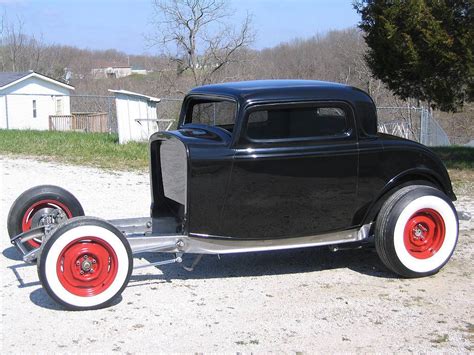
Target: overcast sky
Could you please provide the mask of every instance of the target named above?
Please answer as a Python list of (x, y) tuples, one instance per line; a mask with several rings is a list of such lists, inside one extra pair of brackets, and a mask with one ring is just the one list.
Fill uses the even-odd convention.
[[(0, 4), (10, 21), (20, 16), (24, 23), (24, 32), (40, 37), (47, 43), (65, 44), (90, 49), (116, 49), (130, 54), (153, 53), (153, 49), (148, 49), (145, 34), (151, 34), (152, 0), (0, 0)], [(342, 29), (356, 25), (359, 18), (351, 4), (353, 0), (228, 0), (235, 11), (236, 22), (243, 19), (247, 11), (254, 15), (253, 22), (257, 37), (253, 47), (259, 49), (272, 46), (298, 37), (306, 38), (318, 33), (324, 33), (333, 29)]]

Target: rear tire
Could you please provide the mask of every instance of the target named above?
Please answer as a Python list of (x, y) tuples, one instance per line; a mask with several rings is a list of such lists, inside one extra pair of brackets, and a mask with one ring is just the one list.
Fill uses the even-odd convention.
[(86, 310), (102, 308), (110, 304), (125, 288), (130, 278), (133, 266), (132, 252), (129, 243), (120, 231), (112, 225), (104, 220), (87, 217), (78, 217), (68, 221), (59, 227), (45, 243), (37, 265), (39, 278), (44, 288), (52, 299), (71, 310)]
[(402, 188), (389, 197), (382, 207), (376, 221), (375, 234), (375, 244), (378, 255), (387, 268), (399, 275), (410, 278), (427, 276), (435, 274), (447, 263), (455, 249), (458, 237), (458, 219), (456, 211), (452, 203), (444, 193), (433, 187), (418, 185)]
[[(7, 226), (10, 239), (22, 233), (41, 225), (46, 219), (53, 211), (62, 211), (67, 219), (84, 215), (83, 209), (76, 197), (66, 190), (60, 187), (51, 185), (41, 185), (29, 189), (24, 192), (15, 200), (10, 209), (7, 222)], [(27, 241), (24, 245), (28, 251), (41, 246), (41, 240), (34, 240)]]

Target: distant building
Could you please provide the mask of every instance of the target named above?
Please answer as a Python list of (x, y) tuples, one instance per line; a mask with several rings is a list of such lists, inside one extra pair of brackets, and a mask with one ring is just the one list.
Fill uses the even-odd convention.
[(129, 76), (133, 74), (143, 75), (147, 75), (148, 71), (143, 68), (135, 66), (115, 64), (112, 64), (92, 69), (92, 76), (97, 79), (108, 78), (120, 78)]
[(49, 115), (70, 115), (70, 96), (75, 87), (32, 71), (27, 72), (0, 72), (0, 129), (24, 129), (45, 130), (49, 130)]
[(149, 71), (142, 67), (138, 66), (132, 66), (131, 70), (132, 74), (142, 75), (146, 75), (150, 72)]
[(94, 68), (91, 72), (93, 77), (97, 79), (108, 78), (119, 78), (126, 77), (130, 75), (131, 75), (131, 67), (127, 65), (116, 65), (112, 66), (106, 66), (98, 68)]

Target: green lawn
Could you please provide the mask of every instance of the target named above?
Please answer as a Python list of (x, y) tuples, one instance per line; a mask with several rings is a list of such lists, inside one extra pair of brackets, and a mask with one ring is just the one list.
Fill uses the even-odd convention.
[(148, 148), (147, 143), (130, 143), (122, 145), (118, 144), (118, 136), (114, 134), (96, 133), (61, 132), (6, 130), (0, 130), (0, 154), (11, 154), (27, 156), (36, 156), (42, 159), (65, 162), (73, 164), (94, 166), (102, 168), (125, 170), (145, 170), (148, 166)]
[(456, 146), (452, 146), (448, 147), (435, 147), (430, 149), (437, 153), (448, 169), (473, 170), (474, 168), (474, 148), (470, 147)]

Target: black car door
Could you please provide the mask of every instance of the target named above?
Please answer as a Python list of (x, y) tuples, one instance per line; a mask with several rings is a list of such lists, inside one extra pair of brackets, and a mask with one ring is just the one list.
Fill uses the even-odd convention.
[(220, 223), (220, 235), (244, 239), (265, 239), (314, 235), (327, 232), (347, 229), (352, 226), (356, 198), (358, 153), (353, 111), (348, 104), (341, 102), (305, 102), (303, 103), (284, 103), (255, 106), (249, 109), (243, 119), (240, 137), (236, 143), (234, 161), (225, 204)]

